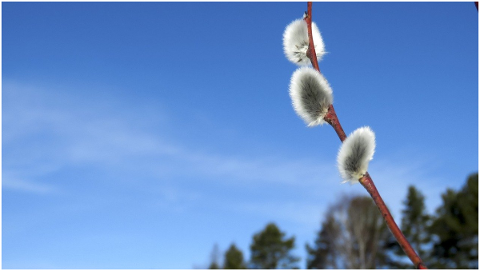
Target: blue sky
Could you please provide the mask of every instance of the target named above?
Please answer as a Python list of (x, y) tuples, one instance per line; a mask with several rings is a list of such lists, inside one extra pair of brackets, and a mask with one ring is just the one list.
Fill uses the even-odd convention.
[[(275, 222), (287, 235), (296, 237), (296, 255), (301, 257), (301, 267), (305, 267), (305, 243), (312, 243), (327, 207), (343, 194), (367, 194), (360, 185), (342, 184), (335, 162), (340, 142), (330, 126), (308, 128), (293, 110), (288, 92), (290, 78), (296, 67), (283, 56), (282, 37), (285, 26), (302, 15), (308, 5), (300, 3), (2, 3), (2, 162), (2, 268), (183, 268), (206, 267), (214, 243), (223, 251), (234, 241), (248, 260), (251, 237), (269, 222)], [(319, 64), (323, 74), (332, 86), (336, 111), (347, 134), (362, 126), (369, 125), (376, 134), (377, 149), (368, 171), (398, 221), (408, 186), (413, 184), (424, 193), (429, 211), (433, 211), (441, 202), (440, 194), (448, 187), (459, 189), (469, 174), (478, 171), (478, 15), (473, 3), (313, 3), (313, 19), (319, 27), (328, 53)]]

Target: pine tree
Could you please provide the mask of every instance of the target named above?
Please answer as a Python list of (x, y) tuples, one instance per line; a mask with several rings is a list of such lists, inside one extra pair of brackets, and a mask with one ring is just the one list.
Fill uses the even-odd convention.
[(243, 253), (233, 244), (231, 244), (231, 245), (227, 251), (226, 250), (225, 256), (223, 269), (246, 269), (245, 263), (244, 262)]
[(253, 241), (250, 247), (251, 251), (251, 258), (250, 263), (252, 268), (268, 269), (285, 268), (293, 269), (294, 268), (299, 268), (294, 264), (300, 260), (291, 254), (291, 251), (294, 247), (295, 238), (293, 237), (286, 239), (285, 237), (285, 233), (281, 232), (277, 226), (273, 223), (271, 223), (266, 226), (264, 230), (258, 233), (253, 236)]
[(430, 268), (478, 268), (478, 173), (470, 176), (463, 187), (459, 192), (449, 189), (442, 195), (443, 203), (437, 210), (437, 215), (430, 229), (431, 233), (436, 235), (436, 239), (433, 250), (433, 264)]

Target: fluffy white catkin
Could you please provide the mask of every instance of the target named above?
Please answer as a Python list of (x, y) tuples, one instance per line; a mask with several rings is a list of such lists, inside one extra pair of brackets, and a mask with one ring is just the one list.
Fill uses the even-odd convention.
[[(285, 30), (283, 36), (283, 40), (284, 52), (288, 60), (298, 65), (308, 65), (310, 61), (306, 54), (309, 44), (307, 23), (302, 19), (297, 19), (288, 25)], [(318, 60), (321, 60), (321, 58), (325, 53), (324, 43), (319, 30), (316, 24), (312, 21), (312, 35), (316, 53)]]
[(350, 181), (351, 183), (355, 183), (367, 172), (369, 161), (373, 159), (373, 155), (375, 150), (375, 136), (373, 131), (368, 127), (363, 127), (356, 130), (345, 139), (339, 151), (337, 159), (338, 167), (341, 176), (344, 180), (344, 182)]
[(313, 126), (325, 123), (323, 119), (328, 110), (329, 105), (333, 104), (333, 99), (332, 90), (324, 77), (319, 72), (312, 68), (308, 67), (301, 67), (294, 72), (291, 79), (289, 92), (295, 112), (310, 126)]

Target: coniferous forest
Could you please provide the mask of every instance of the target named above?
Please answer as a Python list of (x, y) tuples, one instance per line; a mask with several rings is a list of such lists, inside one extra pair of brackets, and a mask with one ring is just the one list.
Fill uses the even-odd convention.
[[(319, 223), (320, 227), (317, 232), (315, 239), (308, 244), (295, 244), (294, 234), (282, 232), (281, 228), (274, 223), (269, 223), (261, 230), (253, 235), (250, 244), (249, 259), (245, 258), (245, 254), (232, 243), (224, 253), (220, 253), (217, 244), (213, 249), (209, 269), (299, 269), (303, 260), (307, 269), (368, 269), (381, 268), (410, 269), (414, 268), (385, 224), (381, 214), (369, 196), (343, 196), (329, 206), (328, 211)], [(412, 185), (408, 188), (408, 192), (403, 201), (402, 216), (399, 221), (402, 232), (429, 268), (438, 269), (478, 269), (478, 172), (469, 176), (459, 191), (448, 189), (441, 195), (442, 203), (433, 214), (429, 214), (426, 209), (422, 192)], [(307, 259), (301, 259), (291, 252), (296, 245), (304, 245), (307, 252)]]

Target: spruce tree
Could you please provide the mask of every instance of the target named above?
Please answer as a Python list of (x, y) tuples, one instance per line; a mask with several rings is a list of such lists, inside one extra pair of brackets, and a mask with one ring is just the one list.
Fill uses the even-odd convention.
[(210, 263), (208, 269), (220, 269), (219, 256), (220, 258), (220, 252), (217, 244), (215, 244), (212, 250), (210, 257)]
[(324, 269), (331, 268), (336, 269), (338, 268), (337, 261), (339, 255), (336, 246), (340, 233), (340, 226), (330, 211), (327, 215), (325, 220), (322, 224), (320, 232), (318, 234), (317, 238), (313, 247), (306, 243), (307, 257), (307, 269)]
[[(413, 186), (409, 186), (407, 196), (403, 202), (404, 208), (402, 211), (401, 230), (405, 236), (417, 253), (423, 260), (426, 265), (429, 266), (429, 252), (428, 247), (431, 240), (428, 230), (429, 224), (430, 226), (431, 217), (427, 214), (424, 201), (425, 199), (422, 193)], [(410, 268), (412, 264), (407, 261), (397, 261), (392, 263), (392, 267), (399, 268)], [(392, 245), (392, 249), (395, 253), (395, 254), (404, 258), (405, 254), (399, 245), (393, 240)]]
[(430, 268), (463, 268), (478, 268), (478, 173), (470, 176), (464, 186), (459, 192), (449, 189), (442, 195), (443, 203), (437, 210), (437, 216), (430, 229), (431, 233), (436, 235), (436, 239), (433, 250), (433, 262)]

